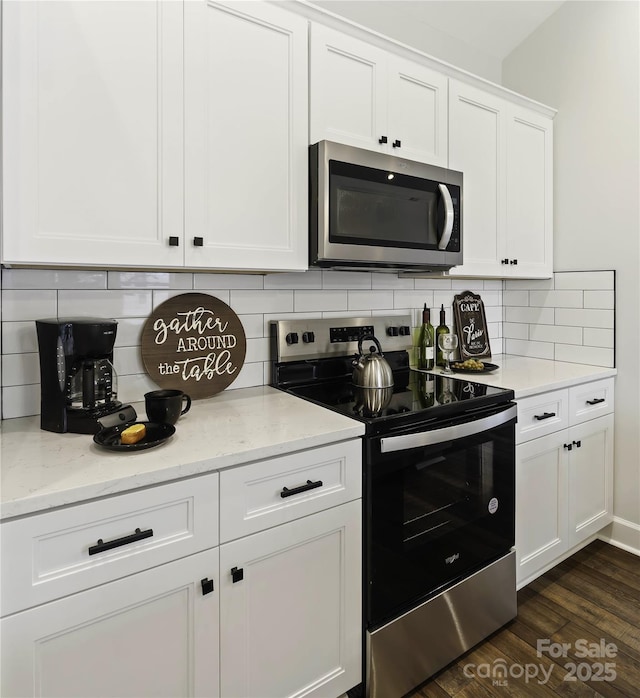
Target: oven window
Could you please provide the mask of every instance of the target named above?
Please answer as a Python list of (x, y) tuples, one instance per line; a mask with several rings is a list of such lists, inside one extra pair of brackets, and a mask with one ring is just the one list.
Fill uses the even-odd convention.
[(423, 249), (432, 249), (438, 246), (438, 194), (437, 183), (417, 178), (339, 162), (331, 161), (329, 178), (330, 242)]
[(441, 445), (375, 455), (367, 469), (367, 572), (370, 580), (369, 621), (380, 621), (422, 597), (427, 597), (446, 585), (508, 552), (514, 543), (515, 460), (514, 428), (512, 424)]

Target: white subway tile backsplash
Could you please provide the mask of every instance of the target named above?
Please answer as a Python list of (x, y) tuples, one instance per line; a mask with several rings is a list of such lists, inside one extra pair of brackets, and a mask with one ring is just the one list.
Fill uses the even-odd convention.
[(2, 322), (2, 354), (8, 354), (38, 352), (37, 336), (35, 322), (29, 321), (27, 322)]
[(145, 371), (141, 355), (140, 347), (120, 347), (114, 349), (114, 366), (118, 376), (126, 376), (144, 373)]
[(529, 293), (529, 306), (542, 307), (579, 308), (583, 307), (583, 292), (578, 290), (553, 290), (541, 291), (531, 290)]
[(103, 289), (107, 289), (107, 271), (73, 270), (20, 269), (2, 269), (2, 289), (9, 289)]
[(12, 290), (2, 288), (2, 321), (32, 321), (38, 319), (58, 317), (57, 291), (53, 290)]
[(80, 293), (69, 290), (59, 290), (58, 295), (58, 313), (60, 317), (98, 317), (107, 318), (148, 316), (152, 309), (152, 292), (148, 290), (87, 290)]
[(613, 349), (582, 346), (555, 344), (555, 360), (573, 363), (588, 364), (603, 366), (613, 366), (614, 356)]
[(584, 346), (599, 347), (613, 349), (615, 345), (614, 342), (614, 329), (605, 329), (583, 328)]
[(204, 291), (212, 289), (261, 289), (265, 287), (264, 282), (265, 276), (257, 274), (232, 274), (210, 273), (193, 273), (193, 288), (198, 291)]
[(260, 314), (246, 314), (242, 315), (238, 315), (245, 332), (246, 339), (261, 337), (265, 336), (264, 329), (264, 315)]
[(535, 341), (570, 344), (577, 344), (579, 345), (583, 343), (583, 329), (580, 327), (570, 327), (555, 325), (535, 325), (530, 327), (529, 334), (529, 339)]
[(394, 308), (394, 291), (380, 291), (348, 290), (348, 310), (357, 311), (363, 310), (390, 309)]
[(449, 278), (415, 278), (414, 282), (416, 290), (424, 289), (441, 290), (447, 290), (452, 289), (452, 280)]
[(401, 277), (396, 274), (390, 273), (378, 273), (372, 272), (371, 275), (373, 289), (408, 289), (413, 290), (415, 287), (414, 279), (409, 277)]
[(489, 279), (482, 282), (484, 291), (490, 290), (503, 291), (503, 281), (498, 279)]
[(198, 291), (186, 290), (153, 290), (153, 308), (154, 310), (160, 305), (170, 299), (183, 294), (192, 292), (197, 293), (204, 293), (214, 297), (229, 305), (229, 299), (230, 291), (221, 289), (206, 291), (196, 290)]
[(21, 354), (10, 354), (3, 356), (2, 369), (2, 385), (6, 387), (39, 383), (40, 378), (39, 363), (39, 353), (23, 353)]
[(554, 320), (555, 316), (553, 308), (543, 308), (533, 307), (535, 308), (511, 307), (506, 306), (505, 309), (504, 318), (506, 322), (524, 323), (533, 324), (554, 324)]
[(505, 290), (503, 294), (503, 301), (505, 306), (516, 306), (529, 307), (529, 290)]
[(262, 362), (255, 363), (245, 363), (240, 371), (238, 376), (231, 386), (233, 389), (263, 385), (264, 377), (264, 366)]
[(247, 339), (246, 344), (246, 349), (245, 364), (248, 363), (262, 362), (269, 361), (270, 358), (269, 353), (269, 339), (265, 337), (261, 338), (257, 338)]
[(506, 339), (513, 339), (528, 340), (529, 336), (529, 324), (524, 324), (508, 322), (503, 322), (503, 337)]
[(294, 308), (294, 290), (250, 290), (232, 289), (230, 293), (230, 299), (229, 304), (236, 314), (263, 313), (284, 313), (293, 312)]
[(109, 289), (168, 289), (191, 290), (193, 287), (193, 275), (189, 273), (179, 272), (123, 272), (109, 271), (107, 281)]
[(117, 325), (115, 347), (126, 347), (139, 346), (141, 343), (141, 334), (146, 320), (145, 316), (138, 318), (116, 318), (118, 324)]
[[(420, 289), (411, 291), (405, 290), (400, 290), (395, 292), (393, 298), (393, 307), (400, 309), (400, 308), (423, 309), (425, 302), (428, 308), (434, 308), (434, 292)], [(451, 306), (452, 298), (450, 291), (447, 297), (449, 305)]]
[(613, 310), (615, 306), (615, 294), (613, 290), (604, 290), (594, 291), (588, 290), (584, 292), (584, 308), (597, 309), (608, 309)]
[(509, 279), (505, 281), (505, 291), (518, 290), (549, 290), (554, 289), (554, 278), (550, 279), (533, 280), (527, 279)]
[(304, 272), (295, 272), (275, 274), (269, 274), (264, 277), (264, 289), (322, 289), (322, 270), (311, 270)]
[(485, 315), (487, 322), (502, 322), (502, 307), (485, 306)]
[(335, 311), (346, 310), (348, 306), (347, 301), (348, 290), (294, 290), (294, 312)]
[(371, 272), (326, 271), (322, 271), (323, 284), (323, 288), (328, 289), (371, 289), (372, 285)]
[(31, 415), (35, 415), (40, 413), (40, 383), (35, 384), (15, 386), (2, 387), (2, 419), (7, 419)]
[(480, 293), (484, 305), (486, 310), (489, 306), (500, 307), (501, 309), (502, 303), (502, 292), (493, 290), (485, 290)]
[(614, 318), (612, 310), (588, 309), (570, 309), (556, 308), (556, 322), (561, 325), (578, 326), (596, 328), (614, 328)]
[(553, 343), (536, 342), (513, 339), (505, 339), (505, 349), (506, 353), (529, 357), (547, 359), (553, 360), (554, 356), (554, 347)]
[(614, 287), (614, 271), (594, 271), (592, 272), (559, 272), (555, 274), (555, 288), (560, 289), (593, 290), (612, 290)]

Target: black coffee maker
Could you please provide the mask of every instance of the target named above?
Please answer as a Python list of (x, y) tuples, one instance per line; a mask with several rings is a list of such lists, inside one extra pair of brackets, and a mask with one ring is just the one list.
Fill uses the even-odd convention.
[(41, 387), (41, 429), (60, 433), (67, 432), (90, 434), (96, 433), (104, 426), (99, 421), (111, 415), (123, 414), (122, 421), (126, 419), (124, 415), (127, 408), (117, 400), (117, 375), (113, 366), (113, 351), (117, 327), (116, 320), (95, 318), (36, 319), (40, 365)]

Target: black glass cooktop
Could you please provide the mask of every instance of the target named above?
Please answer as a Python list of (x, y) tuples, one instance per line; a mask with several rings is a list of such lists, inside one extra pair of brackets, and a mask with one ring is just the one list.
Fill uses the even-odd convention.
[(417, 421), (424, 422), (442, 419), (453, 415), (507, 402), (514, 398), (514, 391), (477, 383), (460, 377), (451, 377), (407, 369), (406, 371), (394, 372), (394, 387), (390, 389), (365, 389), (354, 386), (349, 377), (314, 382), (288, 387), (287, 391), (350, 417), (372, 424), (382, 422), (412, 423)]

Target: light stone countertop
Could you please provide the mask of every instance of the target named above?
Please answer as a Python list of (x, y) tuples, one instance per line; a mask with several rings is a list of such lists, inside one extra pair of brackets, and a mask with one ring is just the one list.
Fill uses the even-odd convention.
[[(194, 401), (190, 411), (177, 422), (175, 435), (165, 443), (155, 448), (124, 454), (104, 449), (94, 444), (92, 435), (59, 434), (40, 430), (39, 416), (6, 420), (0, 423), (0, 457), (1, 481), (0, 518), (5, 519), (221, 469), (282, 454), (358, 437), (364, 433), (364, 424), (267, 386), (221, 392), (210, 399)], [(140, 421), (145, 419), (144, 403), (133, 403)]]
[(618, 371), (614, 368), (608, 368), (542, 359), (508, 355), (496, 355), (491, 358), (481, 360), (499, 365), (499, 369), (492, 373), (484, 374), (458, 373), (454, 371), (453, 377), (464, 378), (480, 383), (514, 390), (516, 400), (522, 398), (545, 392), (569, 387), (583, 383), (615, 376)]

